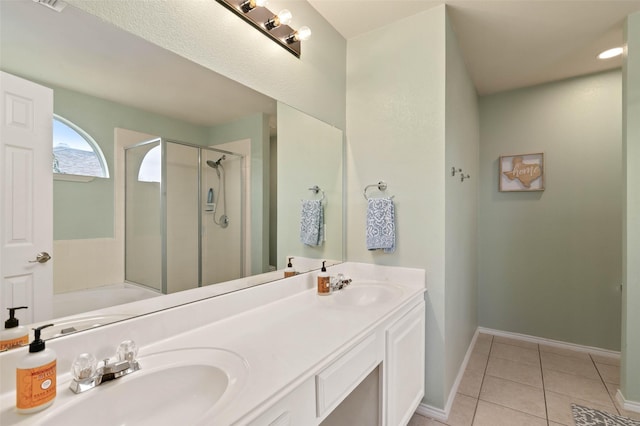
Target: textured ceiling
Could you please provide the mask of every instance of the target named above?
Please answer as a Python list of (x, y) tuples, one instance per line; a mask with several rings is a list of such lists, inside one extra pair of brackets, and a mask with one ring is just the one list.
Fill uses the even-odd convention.
[(623, 26), (626, 16), (640, 10), (640, 0), (626, 1), (604, 0), (595, 1), (567, 0), (556, 1), (548, 0), (449, 0), (443, 1), (421, 0), (309, 0), (310, 4), (320, 13), (348, 40), (387, 24), (442, 4), (446, 4), (470, 74), (479, 94), (487, 94), (620, 67), (622, 63), (621, 57), (605, 61), (597, 60), (596, 55), (603, 50), (623, 44)]

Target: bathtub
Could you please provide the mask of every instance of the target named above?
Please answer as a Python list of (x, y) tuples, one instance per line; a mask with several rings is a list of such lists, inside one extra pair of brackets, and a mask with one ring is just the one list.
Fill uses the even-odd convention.
[(69, 316), (141, 300), (153, 297), (161, 296), (162, 294), (153, 290), (126, 282), (89, 289), (56, 294), (53, 297), (53, 317), (57, 318)]

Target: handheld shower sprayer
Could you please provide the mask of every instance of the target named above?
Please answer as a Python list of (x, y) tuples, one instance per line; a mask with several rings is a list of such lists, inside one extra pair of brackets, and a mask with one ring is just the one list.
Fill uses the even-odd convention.
[(226, 155), (222, 155), (217, 161), (207, 160), (206, 162), (208, 166), (217, 170), (221, 163), (221, 161), (225, 160), (226, 159)]
[[(213, 199), (212, 205), (213, 217), (214, 223), (215, 223), (225, 229), (229, 225), (229, 220), (226, 214), (226, 194), (224, 186), (224, 168), (221, 162), (226, 159), (226, 155), (222, 155), (217, 161), (207, 160), (206, 163), (209, 167), (215, 169), (217, 176), (219, 180), (219, 184), (217, 194), (219, 198), (222, 192), (223, 200), (223, 209), (224, 211), (218, 222), (215, 217), (216, 207), (216, 202), (212, 189), (209, 194)], [(222, 169), (223, 173), (221, 177), (220, 169)], [(220, 191), (221, 187), (222, 184), (222, 191)]]

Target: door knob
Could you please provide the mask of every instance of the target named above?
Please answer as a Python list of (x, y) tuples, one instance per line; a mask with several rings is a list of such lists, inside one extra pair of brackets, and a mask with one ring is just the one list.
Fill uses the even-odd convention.
[(38, 253), (35, 260), (29, 261), (29, 263), (45, 263), (51, 259), (51, 256), (46, 252), (41, 252), (39, 253)]

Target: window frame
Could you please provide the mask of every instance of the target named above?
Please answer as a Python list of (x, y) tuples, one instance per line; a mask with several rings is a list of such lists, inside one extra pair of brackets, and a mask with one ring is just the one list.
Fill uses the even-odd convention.
[[(94, 178), (106, 179), (110, 178), (109, 168), (103, 152), (99, 145), (93, 137), (78, 125), (66, 118), (54, 113), (53, 116), (53, 120), (58, 121), (70, 128), (82, 137), (92, 149), (93, 152), (96, 156), (105, 176), (94, 176), (78, 174), (62, 173), (58, 173), (51, 171), (55, 180), (60, 180), (86, 182), (92, 181)], [(52, 148), (53, 146), (54, 139), (52, 136)]]

